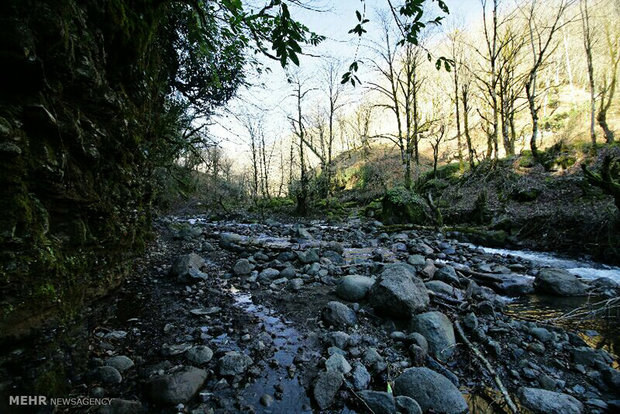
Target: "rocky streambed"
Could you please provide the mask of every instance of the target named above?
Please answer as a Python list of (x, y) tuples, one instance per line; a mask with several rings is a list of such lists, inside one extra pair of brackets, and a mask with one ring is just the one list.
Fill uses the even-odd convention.
[[(381, 223), (354, 219), (333, 227), (321, 222), (294, 224), (267, 220), (263, 223), (212, 222), (203, 217), (169, 217), (157, 223), (159, 237), (136, 266), (136, 274), (117, 291), (87, 311), (71, 344), (56, 348), (52, 358), (64, 366), (66, 396), (112, 398), (106, 406), (79, 406), (38, 407), (34, 412), (191, 413), (263, 412), (270, 413), (324, 412), (343, 413), (511, 413), (602, 413), (620, 410), (620, 375), (615, 354), (618, 349), (618, 310), (613, 305), (620, 292), (613, 268), (601, 278), (587, 278), (567, 267), (499, 251), (491, 251), (456, 241), (458, 235), (419, 230), (387, 233)], [(30, 346), (18, 344), (0, 360), (3, 376), (0, 391), (4, 395), (31, 393), (30, 384), (50, 366), (36, 356), (38, 347), (54, 340), (54, 332)]]

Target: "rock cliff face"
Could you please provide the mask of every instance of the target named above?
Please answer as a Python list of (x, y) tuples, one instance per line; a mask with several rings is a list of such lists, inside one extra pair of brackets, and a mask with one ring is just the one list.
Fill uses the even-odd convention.
[(148, 47), (157, 34), (158, 2), (51, 0), (38, 1), (8, 0), (0, 5), (0, 185), (3, 194), (0, 200), (0, 337), (22, 335), (54, 311), (73, 312), (86, 297), (104, 292), (122, 277), (128, 255), (143, 246), (149, 219), (150, 192), (149, 184), (151, 147), (156, 143), (155, 128), (164, 108), (162, 92), (155, 84), (162, 71), (157, 52)]

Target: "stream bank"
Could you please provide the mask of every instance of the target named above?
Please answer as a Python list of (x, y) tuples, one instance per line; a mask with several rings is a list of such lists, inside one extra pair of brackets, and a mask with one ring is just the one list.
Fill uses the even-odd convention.
[[(533, 409), (532, 401), (563, 404), (576, 412), (605, 413), (618, 409), (618, 371), (614, 369), (617, 342), (603, 329), (595, 333), (605, 339), (604, 349), (590, 349), (593, 328), (570, 330), (547, 323), (548, 315), (527, 314), (516, 305), (533, 298), (534, 282), (546, 265), (525, 258), (486, 251), (431, 231), (411, 230), (388, 234), (379, 222), (354, 220), (335, 225), (312, 221), (303, 225), (266, 220), (263, 224), (212, 221), (199, 217), (168, 217), (157, 224), (158, 237), (144, 258), (136, 263), (135, 275), (111, 296), (94, 305), (81, 322), (82, 330), (72, 344), (74, 353), (83, 355), (81, 364), (64, 349), (58, 349), (56, 358), (65, 365), (66, 395), (114, 398), (112, 405), (100, 407), (56, 407), (57, 412), (148, 413), (275, 412), (370, 412), (414, 412), (406, 379), (416, 375), (414, 384), (427, 383), (430, 390), (442, 383), (450, 390), (429, 399), (413, 398), (425, 411), (448, 407), (486, 413), (509, 412), (491, 377), (456, 334), (453, 326), (459, 321), (467, 336), (492, 365), (511, 396), (525, 413)], [(22, 373), (29, 370), (36, 377), (48, 370), (23, 343), (21, 349), (8, 350), (1, 366), (4, 375), (3, 394), (28, 393), (32, 379)], [(618, 295), (617, 285), (609, 284), (602, 290), (592, 282), (578, 280), (585, 293)], [(404, 288), (376, 290), (375, 283), (395, 278), (406, 284)], [(400, 297), (398, 292), (407, 290), (414, 296)], [(388, 383), (398, 398), (386, 393)]]

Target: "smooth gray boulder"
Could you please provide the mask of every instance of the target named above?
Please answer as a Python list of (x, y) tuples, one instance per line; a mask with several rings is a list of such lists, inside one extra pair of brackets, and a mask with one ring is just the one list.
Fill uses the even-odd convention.
[(374, 282), (372, 278), (366, 276), (356, 275), (347, 275), (340, 280), (335, 293), (342, 299), (351, 302), (356, 302), (364, 299), (367, 295)]
[(389, 265), (381, 274), (371, 288), (369, 294), (369, 301), (376, 311), (395, 318), (404, 319), (409, 319), (412, 315), (424, 310), (429, 305), (429, 298), (427, 290), (422, 280), (417, 277), (414, 268), (409, 265), (403, 264)]
[(538, 414), (581, 414), (584, 410), (583, 404), (572, 396), (566, 394), (535, 388), (521, 388), (518, 393), (520, 401), (525, 407)]
[(146, 384), (146, 393), (150, 400), (156, 403), (164, 405), (171, 405), (181, 403), (185, 403), (192, 399), (202, 386), (207, 377), (207, 371), (191, 366), (185, 367), (179, 371), (166, 375), (159, 376), (152, 379)]
[(399, 413), (406, 414), (423, 414), (422, 410), (418, 403), (413, 399), (407, 396), (402, 395), (395, 397), (395, 402)]
[(123, 355), (114, 356), (107, 359), (105, 364), (112, 367), (116, 369), (121, 373), (132, 367), (134, 363), (131, 359)]
[(451, 297), (461, 300), (464, 296), (464, 292), (460, 289), (454, 287), (442, 281), (438, 280), (432, 280), (424, 283), (427, 289), (433, 292), (443, 296)]
[(208, 363), (212, 359), (213, 355), (213, 351), (208, 347), (204, 345), (199, 345), (193, 347), (186, 352), (185, 356), (188, 360), (194, 364), (198, 365), (202, 365)]
[(252, 358), (247, 355), (240, 352), (234, 351), (230, 351), (220, 358), (218, 362), (218, 367), (220, 375), (225, 376), (232, 376), (242, 374), (253, 364)]
[(313, 394), (314, 398), (321, 410), (325, 410), (330, 406), (334, 399), (344, 380), (343, 374), (333, 371), (324, 371), (320, 373), (314, 385)]
[(257, 280), (260, 282), (268, 283), (276, 279), (280, 275), (280, 271), (276, 269), (272, 268), (266, 268), (259, 273)]
[(434, 311), (416, 315), (411, 322), (411, 330), (417, 332), (424, 336), (428, 343), (428, 352), (437, 359), (444, 362), (448, 360), (454, 352), (456, 343), (453, 326), (450, 320), (441, 312)]
[(242, 258), (237, 261), (233, 268), (233, 272), (237, 275), (241, 276), (250, 274), (254, 268), (254, 266), (252, 265), (248, 259)]
[(95, 371), (95, 375), (102, 383), (109, 384), (120, 384), (122, 381), (122, 376), (119, 371), (115, 368), (111, 366), (100, 366)]
[(195, 253), (191, 253), (184, 255), (178, 256), (173, 263), (170, 270), (170, 275), (175, 278), (179, 283), (189, 283), (207, 279), (207, 275), (200, 270), (206, 265), (204, 259)]
[(225, 249), (234, 250), (238, 250), (238, 244), (244, 239), (240, 235), (233, 233), (221, 233), (219, 242), (221, 247)]
[(393, 390), (395, 396), (403, 395), (414, 399), (419, 405), (423, 412), (433, 409), (434, 411), (449, 414), (461, 414), (467, 412), (468, 406), (465, 400), (458, 389), (452, 382), (442, 375), (430, 369), (422, 367), (406, 369), (395, 381)]
[(560, 296), (582, 296), (586, 294), (586, 286), (579, 278), (563, 269), (541, 269), (534, 282), (534, 287), (537, 292)]
[(327, 303), (322, 312), (323, 319), (328, 325), (332, 325), (337, 328), (344, 328), (355, 325), (357, 318), (354, 311), (345, 304), (336, 301), (332, 301)]
[(395, 403), (394, 398), (390, 393), (377, 391), (367, 390), (363, 390), (359, 394), (362, 399), (370, 408), (374, 414), (396, 414), (396, 407)]

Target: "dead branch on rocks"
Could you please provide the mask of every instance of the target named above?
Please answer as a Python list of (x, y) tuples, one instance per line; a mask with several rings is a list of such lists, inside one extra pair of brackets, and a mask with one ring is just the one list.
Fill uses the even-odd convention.
[(615, 310), (620, 311), (620, 296), (593, 303), (587, 303), (560, 316), (545, 320), (549, 322), (573, 319), (587, 319), (602, 315), (603, 314), (609, 314), (610, 312)]
[(501, 380), (489, 362), (482, 354), (469, 340), (466, 336), (459, 322), (455, 320), (454, 325), (459, 335), (463, 341), (467, 346), (483, 364), (493, 378), (495, 382), (503, 396), (508, 406), (512, 412), (516, 414), (519, 412), (516, 406), (512, 400)]

